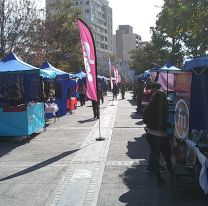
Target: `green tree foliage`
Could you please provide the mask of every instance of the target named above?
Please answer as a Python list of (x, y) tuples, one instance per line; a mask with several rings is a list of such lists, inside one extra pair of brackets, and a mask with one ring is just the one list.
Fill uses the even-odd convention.
[[(184, 56), (193, 57), (201, 55), (205, 55), (207, 51), (208, 37), (208, 0), (165, 0), (163, 5), (162, 10), (159, 14), (156, 22), (156, 26), (154, 29), (164, 41), (163, 48), (169, 49), (170, 56), (170, 60), (174, 63), (178, 63), (183, 61)], [(153, 36), (155, 43), (159, 40)]]
[(131, 60), (130, 67), (136, 69), (139, 74), (144, 72), (145, 70), (153, 68), (156, 65), (163, 65), (163, 64), (167, 59), (168, 54), (167, 54), (166, 50), (159, 49), (155, 47), (155, 45), (151, 42), (142, 42), (138, 45), (140, 46), (136, 49), (131, 51), (131, 55), (130, 58)]
[(141, 47), (136, 51), (133, 51), (132, 56), (132, 65), (139, 70), (148, 66), (153, 61), (162, 65), (169, 61), (179, 67), (181, 66), (185, 58), (190, 58), (207, 54), (208, 46), (208, 0), (164, 0), (164, 4), (160, 13), (158, 14), (156, 22), (156, 26), (151, 28), (152, 34), (152, 38), (151, 43), (146, 44)]
[(76, 23), (77, 18), (80, 16), (80, 11), (72, 7), (72, 1), (56, 1), (49, 6), (50, 9), (47, 12), (47, 16), (45, 24), (45, 37), (44, 41), (46, 42), (46, 58), (53, 62), (53, 64), (62, 69), (70, 72), (74, 71), (83, 64), (83, 60), (82, 56), (79, 31), (78, 30)]

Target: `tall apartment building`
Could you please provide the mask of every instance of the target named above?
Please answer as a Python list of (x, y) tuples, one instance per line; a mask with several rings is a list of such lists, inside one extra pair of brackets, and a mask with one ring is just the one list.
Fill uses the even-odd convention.
[[(96, 47), (98, 63), (101, 71), (103, 66), (104, 69), (105, 68), (108, 61), (107, 58), (108, 54), (113, 52), (111, 51), (113, 50), (112, 43), (113, 34), (112, 27), (112, 8), (109, 7), (109, 1), (107, 0), (72, 0), (75, 8), (79, 8), (81, 11), (82, 17), (84, 21), (88, 24), (91, 29), (94, 36)], [(46, 0), (46, 9), (49, 4), (55, 0)]]
[(130, 54), (129, 52), (134, 49), (136, 49), (139, 43), (140, 40), (141, 42), (141, 36), (140, 36), (137, 34), (133, 33), (133, 28), (129, 25), (119, 25), (118, 31), (117, 29), (115, 35), (113, 35), (113, 52), (121, 61), (121, 63), (128, 63), (130, 59)]
[(112, 52), (112, 9), (108, 6), (109, 4), (108, 0), (73, 0), (74, 2), (74, 6), (80, 8), (82, 13), (83, 20), (89, 25), (93, 32), (96, 45), (96, 49), (99, 51), (110, 52)]

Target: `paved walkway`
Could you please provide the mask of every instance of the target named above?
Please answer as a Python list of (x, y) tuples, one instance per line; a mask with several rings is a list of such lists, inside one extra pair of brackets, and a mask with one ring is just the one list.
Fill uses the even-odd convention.
[[(101, 107), (101, 117), (100, 121), (92, 119), (92, 108), (89, 101), (84, 107), (80, 107), (71, 115), (67, 115), (59, 119), (54, 126), (52, 123), (47, 129), (47, 131), (37, 135), (29, 143), (21, 142), (0, 142), (0, 206), (20, 206), (24, 205), (33, 206), (51, 206), (55, 205), (62, 206), (117, 206), (121, 205), (138, 206), (191, 206), (197, 205), (202, 206), (206, 204), (202, 196), (196, 195), (184, 194), (174, 199), (173, 192), (170, 187), (170, 181), (168, 175), (164, 172), (166, 183), (162, 186), (158, 187), (155, 183), (153, 177), (144, 173), (148, 151), (148, 147), (144, 135), (144, 126), (142, 122), (135, 113), (135, 106), (131, 100), (131, 94), (127, 92), (126, 99), (112, 102), (110, 97), (106, 98), (104, 103)], [(105, 141), (97, 141), (94, 139), (100, 136), (99, 129), (99, 123), (101, 130), (101, 136), (105, 137)]]

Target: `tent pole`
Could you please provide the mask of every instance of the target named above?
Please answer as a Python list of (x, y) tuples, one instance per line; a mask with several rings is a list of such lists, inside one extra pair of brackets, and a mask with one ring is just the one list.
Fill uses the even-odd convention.
[[(100, 121), (101, 116), (100, 116), (100, 105), (98, 104), (98, 114), (99, 114), (99, 137), (98, 138), (96, 138), (97, 141), (102, 141), (106, 139), (104, 137), (101, 137), (101, 121)], [(98, 103), (98, 102), (97, 102)]]

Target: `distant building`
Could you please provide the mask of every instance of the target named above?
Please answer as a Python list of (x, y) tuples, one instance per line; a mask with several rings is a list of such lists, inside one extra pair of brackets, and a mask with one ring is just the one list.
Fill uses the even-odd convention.
[[(84, 21), (88, 24), (91, 29), (94, 36), (94, 37), (96, 48), (98, 59), (98, 62), (100, 70), (101, 70), (107, 66), (102, 64), (106, 62), (108, 62), (108, 58), (109, 53), (112, 53), (112, 39), (113, 35), (112, 26), (112, 8), (109, 7), (109, 3), (108, 0), (72, 0), (73, 3), (75, 8), (79, 8), (81, 11), (82, 17)], [(46, 0), (46, 10), (50, 3), (54, 2), (54, 0)], [(99, 61), (100, 58), (103, 62)]]
[(139, 44), (139, 40), (140, 42), (142, 37), (137, 34), (133, 33), (133, 28), (129, 25), (119, 25), (118, 31), (117, 29), (115, 35), (113, 35), (113, 52), (121, 61), (121, 63), (128, 63), (130, 60), (130, 51), (137, 48)]

